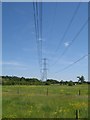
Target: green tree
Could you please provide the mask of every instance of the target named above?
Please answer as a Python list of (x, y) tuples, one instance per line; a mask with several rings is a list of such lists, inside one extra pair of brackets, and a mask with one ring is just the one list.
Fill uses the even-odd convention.
[(84, 84), (85, 80), (84, 76), (79, 77), (81, 76), (77, 76), (78, 80), (78, 82), (82, 84), (83, 82)]
[(46, 81), (45, 84), (46, 85), (50, 85), (52, 83), (50, 81)]
[(60, 82), (60, 85), (63, 85), (64, 83), (64, 81), (62, 79)]
[(68, 84), (69, 86), (73, 86), (73, 82), (71, 81), (69, 81)]

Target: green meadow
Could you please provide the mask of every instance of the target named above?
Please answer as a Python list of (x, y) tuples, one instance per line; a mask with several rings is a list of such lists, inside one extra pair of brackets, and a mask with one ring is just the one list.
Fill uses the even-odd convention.
[[(3, 86), (2, 89), (2, 117), (5, 118), (75, 118), (76, 116), (76, 110), (78, 110), (78, 117), (81, 118), (88, 118), (88, 85), (84, 85), (85, 84), (81, 85), (70, 86), (64, 85), (49, 85), (43, 86), (21, 85), (11, 85)], [(79, 96), (79, 92), (80, 90), (80, 94)]]
[(0, 84), (0, 120), (2, 117), (2, 86)]

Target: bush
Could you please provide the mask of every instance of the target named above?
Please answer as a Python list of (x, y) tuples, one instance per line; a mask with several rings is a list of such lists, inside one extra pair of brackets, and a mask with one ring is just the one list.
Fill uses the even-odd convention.
[(73, 86), (73, 82), (71, 80), (68, 84), (68, 86)]
[(50, 82), (46, 82), (45, 85), (50, 85)]

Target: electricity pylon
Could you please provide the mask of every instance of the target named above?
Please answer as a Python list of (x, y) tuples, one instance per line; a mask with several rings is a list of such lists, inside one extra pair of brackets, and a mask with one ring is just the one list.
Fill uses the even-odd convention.
[(42, 81), (46, 81), (47, 79), (47, 59), (45, 57), (43, 60), (43, 68), (42, 77)]

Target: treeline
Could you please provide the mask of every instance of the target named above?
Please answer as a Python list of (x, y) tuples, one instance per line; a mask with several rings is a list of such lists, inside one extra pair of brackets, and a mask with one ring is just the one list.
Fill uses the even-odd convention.
[(77, 84), (81, 84), (86, 83), (87, 84), (90, 82), (83, 81), (83, 83), (79, 81), (81, 80), (76, 81), (78, 82), (74, 82), (70, 80), (71, 81), (67, 81), (59, 80), (61, 81), (50, 79), (48, 79), (45, 81), (38, 80), (37, 78), (28, 78), (13, 76), (1, 76), (0, 79), (0, 84), (5, 85), (51, 85), (55, 84), (62, 85), (67, 85), (72, 86)]

